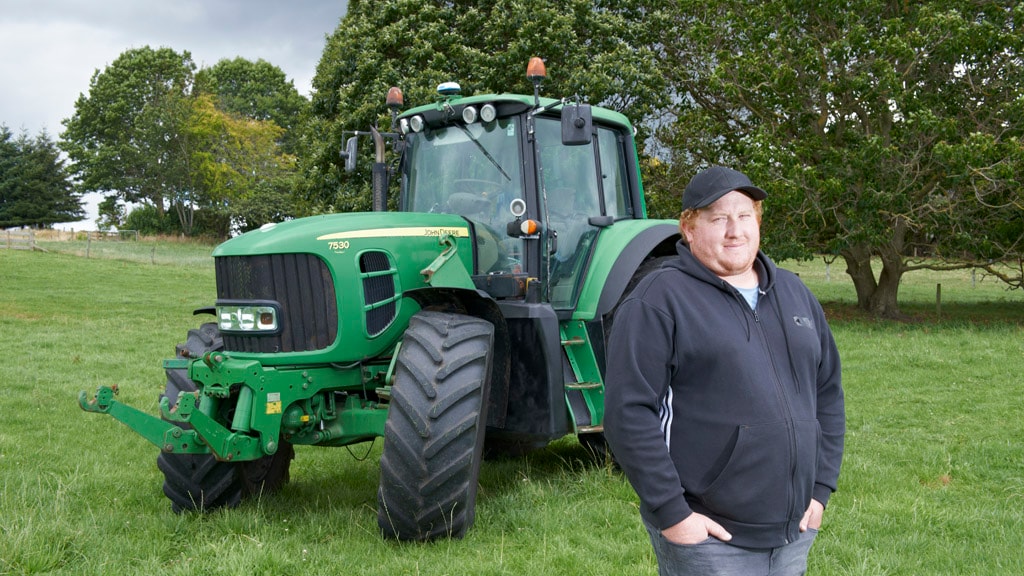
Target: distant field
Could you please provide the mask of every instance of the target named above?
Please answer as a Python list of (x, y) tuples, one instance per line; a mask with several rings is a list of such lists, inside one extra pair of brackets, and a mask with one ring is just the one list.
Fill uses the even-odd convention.
[(189, 239), (143, 238), (136, 240), (129, 236), (125, 238), (95, 239), (90, 238), (84, 233), (72, 234), (43, 231), (37, 234), (37, 244), (45, 250), (89, 258), (110, 259), (153, 264), (171, 264), (189, 266), (206, 264), (212, 266), (211, 252), (216, 245), (210, 241), (202, 241)]
[[(999, 280), (980, 271), (963, 270), (947, 271), (918, 270), (904, 275), (899, 292), (900, 311), (910, 316), (910, 321), (1019, 322), (1024, 321), (1024, 290), (1010, 290)], [(809, 261), (787, 261), (779, 265), (799, 274), (823, 304), (842, 309), (843, 318), (857, 317), (857, 313), (849, 308), (856, 306), (856, 293), (842, 260), (837, 260), (827, 267), (821, 258)], [(941, 306), (937, 306), (937, 293), (941, 293)], [(880, 267), (876, 263), (876, 275)]]
[[(586, 464), (585, 453), (571, 437), (524, 458), (484, 463), (476, 524), (465, 539), (424, 545), (383, 542), (377, 533), (375, 503), (380, 443), (336, 450), (298, 447), (289, 485), (280, 494), (206, 516), (173, 514), (161, 490), (162, 476), (155, 466), (156, 449), (109, 417), (83, 413), (76, 404), (78, 391), (118, 383), (120, 400), (154, 413), (164, 379), (161, 365), (188, 330), (203, 321), (190, 313), (215, 298), (211, 246), (163, 242), (92, 242), (85, 246), (53, 241), (45, 253), (0, 250), (0, 520), (0, 574), (198, 574), (595, 575), (656, 574), (656, 566), (638, 517), (635, 494), (616, 470)], [(811, 559), (812, 575), (1007, 575), (1024, 573), (1024, 382), (1024, 295), (969, 273), (916, 273), (906, 276), (900, 305), (915, 316), (914, 322), (878, 321), (852, 313), (853, 288), (838, 262), (827, 272), (821, 260), (784, 265), (798, 272), (828, 308), (843, 359), (848, 415), (847, 451), (839, 491), (833, 498)], [(942, 313), (935, 310), (935, 284), (942, 283)]]

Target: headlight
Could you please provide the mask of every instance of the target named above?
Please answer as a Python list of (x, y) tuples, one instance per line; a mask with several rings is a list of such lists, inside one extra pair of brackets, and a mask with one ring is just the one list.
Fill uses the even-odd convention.
[(495, 120), (497, 113), (496, 109), (493, 105), (488, 103), (483, 106), (480, 111), (480, 116), (481, 120), (485, 123), (489, 123)]
[(276, 307), (267, 305), (217, 305), (216, 310), (219, 328), (223, 332), (261, 332), (270, 333), (277, 332), (279, 327), (278, 318), (278, 311)]

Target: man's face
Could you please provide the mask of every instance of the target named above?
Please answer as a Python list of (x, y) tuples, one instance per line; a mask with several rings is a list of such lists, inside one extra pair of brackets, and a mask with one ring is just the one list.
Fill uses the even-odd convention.
[(703, 210), (699, 210), (695, 220), (682, 224), (682, 229), (693, 255), (702, 263), (718, 276), (726, 280), (742, 276), (751, 271), (759, 246), (760, 237), (758, 215), (752, 199), (741, 191), (731, 191)]

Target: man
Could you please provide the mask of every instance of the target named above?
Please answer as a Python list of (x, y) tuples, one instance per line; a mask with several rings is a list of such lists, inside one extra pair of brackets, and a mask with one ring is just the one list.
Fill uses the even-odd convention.
[(808, 554), (830, 495), (836, 488), (843, 448), (845, 413), (838, 352), (819, 303), (795, 275), (779, 268), (760, 250), (761, 205), (767, 194), (740, 172), (717, 165), (694, 176), (683, 193), (678, 257), (643, 279), (617, 310), (610, 339), (606, 388), (605, 436), (616, 458), (640, 498), (642, 517), (650, 535), (662, 576), (680, 574), (761, 576), (805, 574)]

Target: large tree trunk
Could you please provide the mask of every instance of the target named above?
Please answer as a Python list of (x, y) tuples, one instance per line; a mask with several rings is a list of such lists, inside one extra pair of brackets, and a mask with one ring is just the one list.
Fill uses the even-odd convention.
[(842, 250), (841, 255), (847, 263), (847, 272), (853, 281), (856, 292), (858, 308), (876, 316), (891, 318), (901, 317), (898, 305), (898, 291), (901, 278), (905, 270), (903, 260), (896, 250), (883, 250), (881, 256), (882, 269), (876, 281), (871, 263), (871, 248), (861, 245)]

